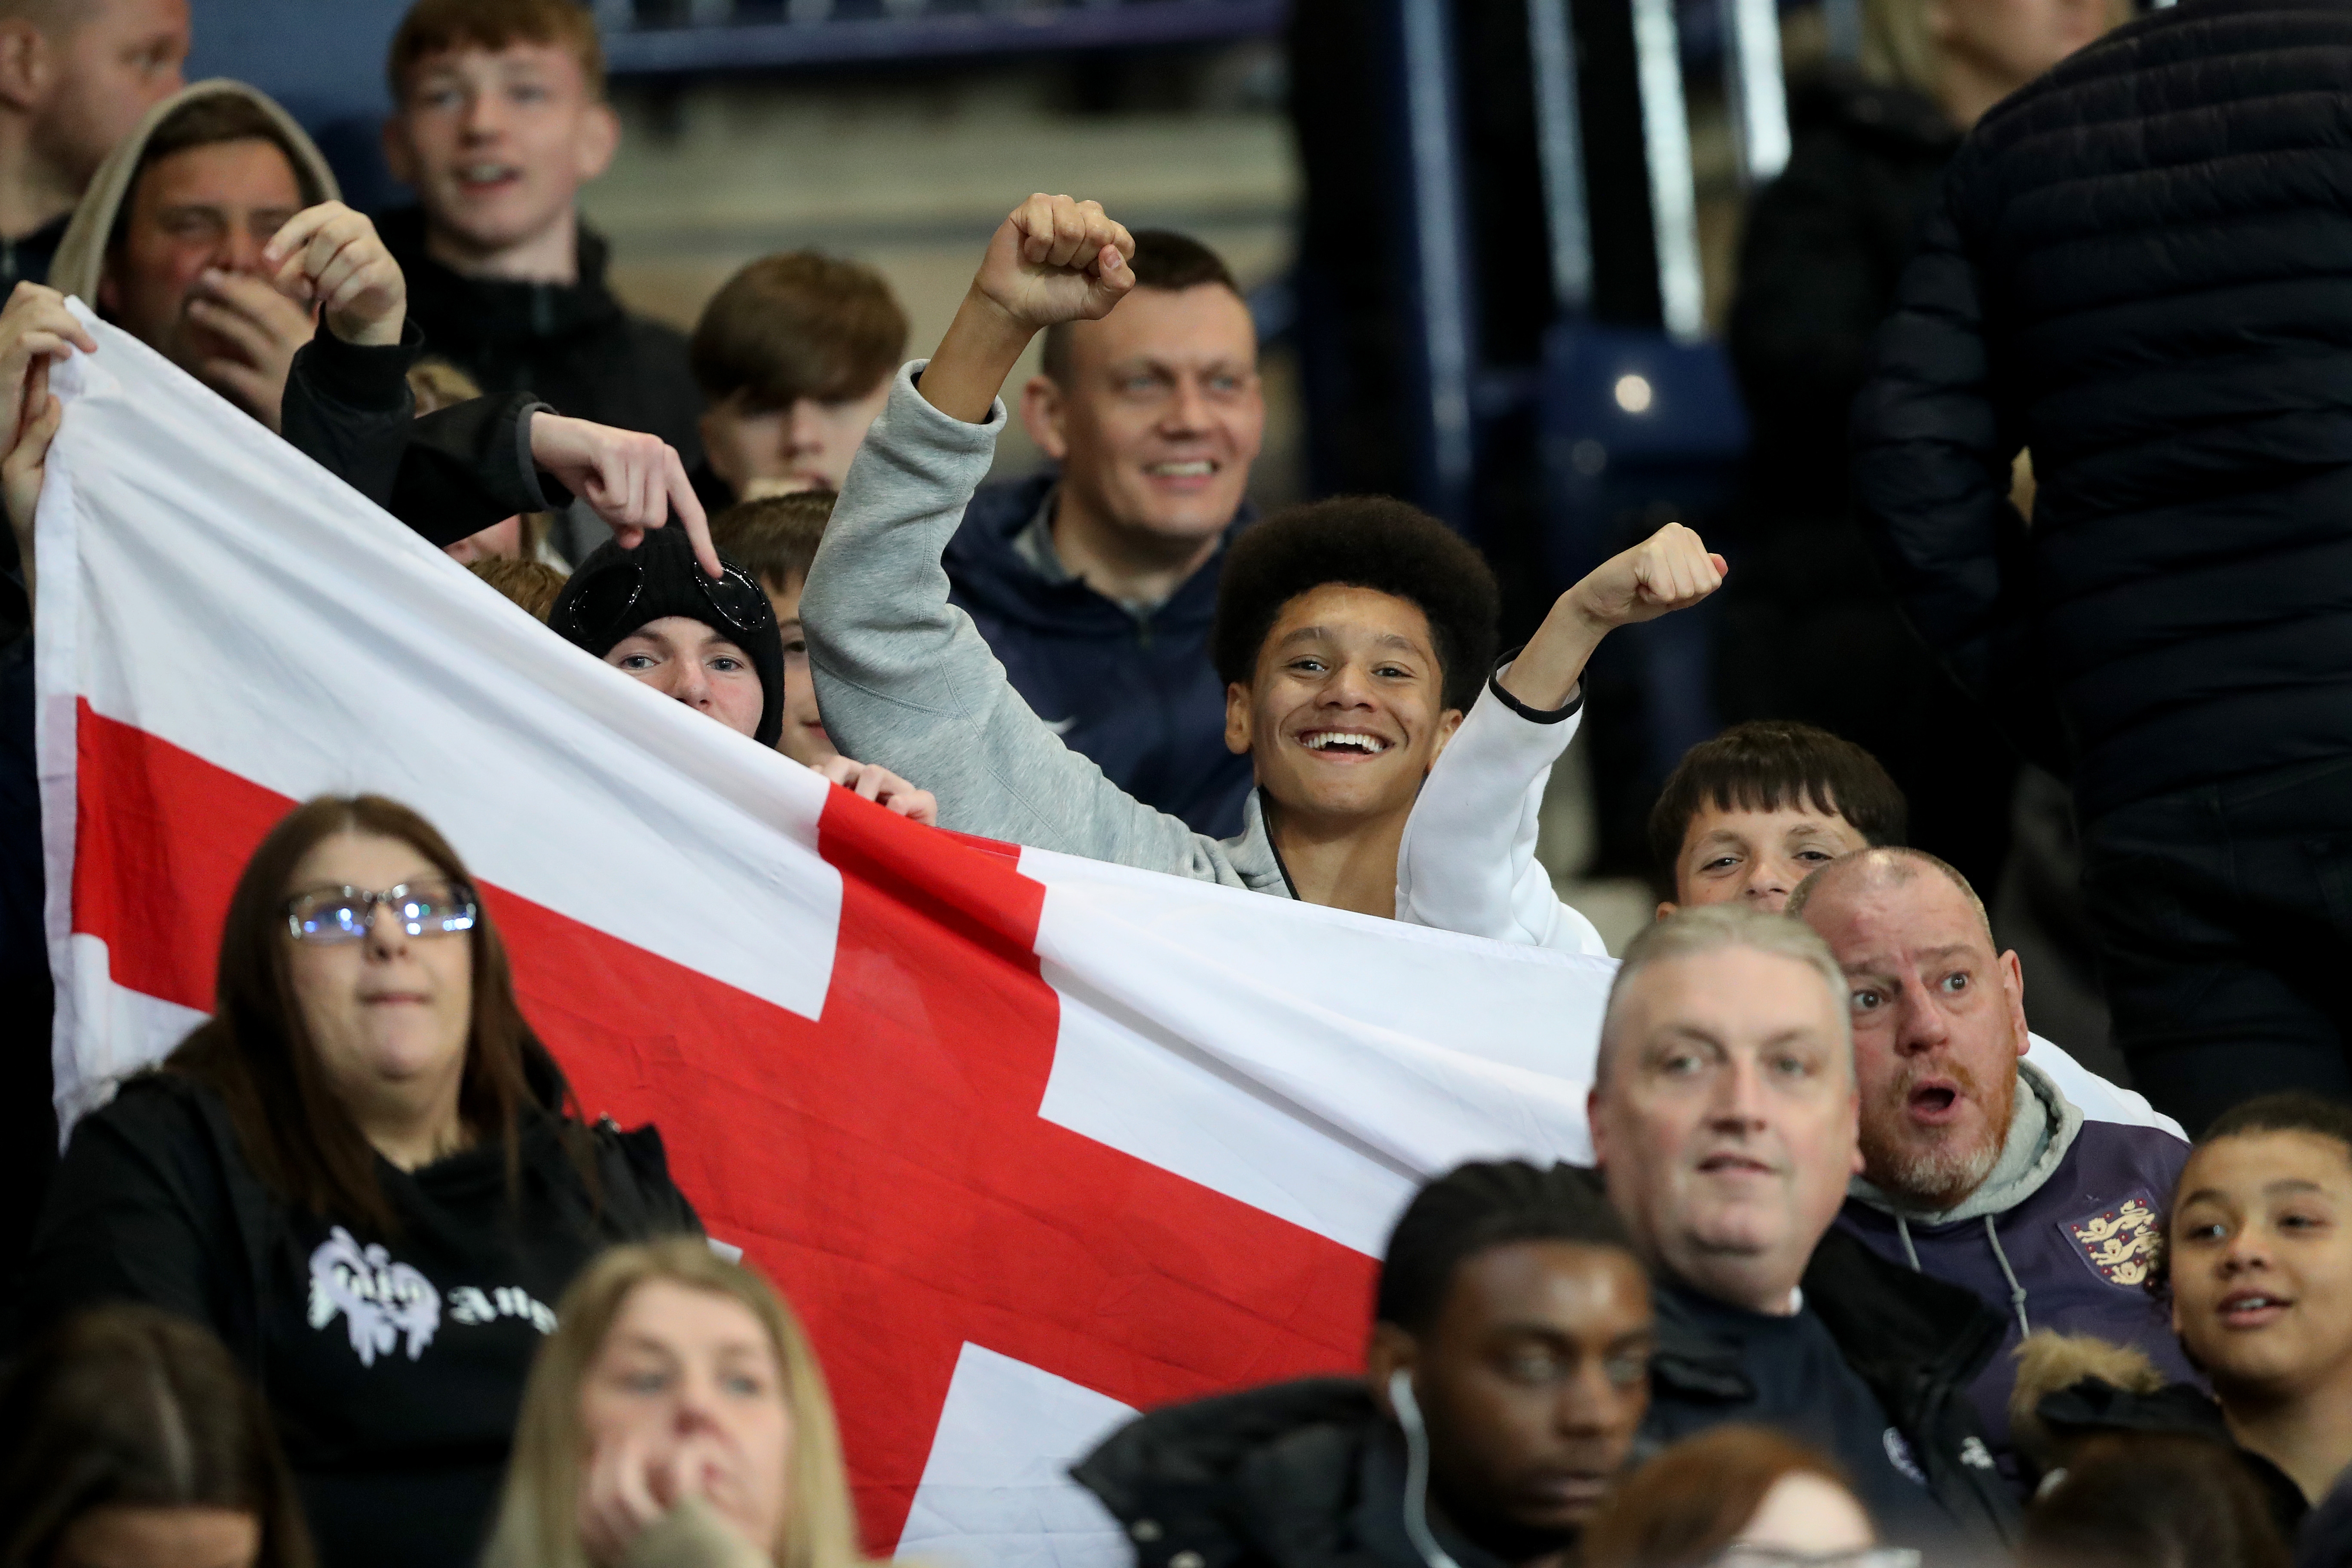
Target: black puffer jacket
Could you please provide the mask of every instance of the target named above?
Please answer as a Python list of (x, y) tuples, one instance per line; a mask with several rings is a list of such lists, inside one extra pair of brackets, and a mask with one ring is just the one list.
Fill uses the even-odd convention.
[[(1789, 108), (1793, 146), (1785, 171), (1756, 196), (1746, 220), (1727, 343), (1748, 412), (1752, 438), (1743, 509), (1756, 531), (1770, 534), (1790, 520), (1844, 520), (1848, 410), (1868, 371), (1872, 339), (1891, 301), (1959, 135), (1937, 104), (1916, 92), (1864, 80), (1846, 68), (1833, 68), (1792, 83)], [(1876, 593), (1875, 575), (1864, 568), (1861, 586)]]
[[(1856, 494), (1910, 617), (1966, 684), (2022, 715), (2039, 690), (2058, 700), (2034, 752), (2072, 761), (2084, 814), (2232, 774), (2352, 752), (2352, 8), (2334, 0), (2192, 0), (2112, 33), (1990, 112), (1955, 159), (1854, 411)], [(2011, 461), (2030, 447), (2040, 485), (2030, 533), (2008, 502)]]
[[(1407, 1534), (1402, 1513), (1406, 1468), (1402, 1441), (1359, 1379), (1322, 1378), (1273, 1385), (1151, 1411), (1119, 1428), (1070, 1472), (1118, 1519), (1134, 1546), (1135, 1568), (1170, 1568), (1180, 1563), (1208, 1568), (1427, 1568)], [(1462, 1568), (1503, 1568), (1499, 1559), (1458, 1534), (1433, 1501), (1430, 1521), (1439, 1542)]]

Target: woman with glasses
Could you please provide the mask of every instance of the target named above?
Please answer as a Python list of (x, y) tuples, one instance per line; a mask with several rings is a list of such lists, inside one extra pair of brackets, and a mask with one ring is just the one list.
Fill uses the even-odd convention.
[(573, 1276), (608, 1244), (698, 1229), (653, 1131), (583, 1125), (556, 1065), (520, 1011), (498, 932), (455, 851), (425, 820), (396, 802), (363, 796), (317, 798), (291, 813), (262, 841), (232, 894), (220, 942), (215, 1011), (165, 1061), (78, 1124), (41, 1217), (20, 1305), (33, 1329), (100, 1300), (142, 1300), (208, 1327), (228, 1345), (272, 1405), (322, 1560), (339, 1568), (471, 1563), (484, 1540), (529, 1366)]
[(1919, 1568), (1919, 1552), (1879, 1545), (1870, 1518), (1832, 1459), (1769, 1427), (1727, 1424), (1685, 1440), (1648, 1461), (1620, 1484), (1599, 1519), (1585, 1532), (1580, 1568)]

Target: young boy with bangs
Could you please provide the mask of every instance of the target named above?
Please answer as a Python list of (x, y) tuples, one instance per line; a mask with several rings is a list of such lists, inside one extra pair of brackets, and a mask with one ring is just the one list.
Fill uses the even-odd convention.
[(698, 489), (713, 511), (734, 503), (804, 490), (837, 492), (867, 431), (887, 400), (891, 376), (904, 357), (908, 329), (905, 312), (879, 272), (855, 261), (803, 251), (762, 257), (740, 268), (707, 304), (690, 338), (690, 363), (705, 405), (699, 422), (708, 467), (697, 476)]
[[(1497, 674), (1435, 769), (1405, 837), (1399, 865), (1398, 918), (1504, 941), (1583, 952), (1589, 922), (1558, 898), (1535, 855), (1538, 826), (1532, 806), (1573, 734), (1581, 698), (1576, 688), (1590, 646), (1591, 593), (1616, 563), (1612, 563), (1564, 596), (1528, 647)], [(1778, 912), (1804, 877), (1851, 851), (1904, 843), (1907, 806), (1900, 790), (1868, 752), (1825, 731), (1790, 721), (1756, 721), (1735, 726), (1689, 750), (1666, 782), (1649, 820), (1649, 837), (1661, 888), (1658, 919), (1688, 906), (1733, 902)], [(1719, 581), (1720, 558), (1704, 557)], [(1682, 542), (1696, 552), (1697, 536)]]
[[(406, 278), (408, 311), (432, 346), (494, 395), (529, 389), (564, 415), (656, 436), (677, 451), (690, 472), (700, 464), (700, 403), (680, 332), (626, 311), (606, 284), (607, 246), (578, 218), (577, 191), (606, 170), (619, 144), (620, 122), (604, 100), (604, 61), (591, 9), (574, 0), (415, 0), (393, 38), (387, 67), (394, 109), (383, 132), (390, 170), (417, 193), (418, 205), (383, 215), (380, 233)], [(604, 537), (575, 517), (559, 520), (559, 547), (578, 562)]]
[[(835, 744), (924, 782), (938, 797), (943, 827), (1385, 917), (1398, 913), (1399, 847), (1430, 772), (1487, 678), (1496, 635), (1497, 589), (1478, 553), (1433, 518), (1390, 499), (1345, 497), (1294, 509), (1240, 534), (1221, 573), (1210, 652), (1225, 689), (1225, 744), (1250, 760), (1255, 781), (1238, 835), (1220, 841), (1138, 801), (1066, 744), (1016, 693), (967, 614), (952, 605), (941, 557), (990, 462), (1005, 415), (997, 394), (1032, 336), (1056, 322), (1102, 319), (1133, 286), (1133, 238), (1095, 204), (1035, 195), (1003, 223), (935, 357), (899, 373), (819, 550), (800, 605), (814, 681)], [(1589, 596), (1598, 621), (1628, 609), (1633, 595), (1608, 585), (1626, 575), (1659, 584), (1647, 615), (1692, 600), (1664, 557), (1688, 553), (1679, 540), (1664, 538), (1605, 565)], [(1532, 817), (1536, 795), (1514, 803)], [(1601, 951), (1588, 923), (1586, 952)]]
[(1817, 727), (1791, 721), (1766, 720), (1739, 723), (1688, 751), (1666, 781), (1649, 819), (1650, 846), (1662, 888), (1672, 895), (1657, 906), (1661, 920), (1684, 906), (1738, 901), (1779, 912), (1804, 878), (1844, 855), (1866, 848), (1905, 845), (1908, 805), (1899, 787), (1874, 756), (1858, 745)]

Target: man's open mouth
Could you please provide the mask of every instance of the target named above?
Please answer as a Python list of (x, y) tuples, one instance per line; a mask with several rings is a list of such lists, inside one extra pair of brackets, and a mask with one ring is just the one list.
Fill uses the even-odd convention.
[(1192, 479), (1212, 477), (1219, 467), (1213, 458), (1182, 459), (1170, 460), (1147, 465), (1144, 471), (1150, 477), (1163, 479)]
[(1948, 1083), (1929, 1083), (1915, 1087), (1906, 1097), (1906, 1109), (1914, 1121), (1930, 1125), (1940, 1125), (1956, 1119), (1964, 1102), (1958, 1088)]

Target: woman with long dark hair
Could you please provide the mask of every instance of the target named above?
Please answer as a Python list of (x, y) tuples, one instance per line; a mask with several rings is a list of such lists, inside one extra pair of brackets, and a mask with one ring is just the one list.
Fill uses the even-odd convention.
[(22, 1306), (34, 1326), (98, 1300), (143, 1300), (212, 1328), (263, 1388), (279, 1425), (322, 1560), (337, 1568), (470, 1563), (482, 1544), (530, 1363), (572, 1279), (604, 1245), (698, 1228), (690, 1207), (670, 1181), (657, 1134), (583, 1124), (560, 1071), (519, 1010), (499, 934), (456, 852), (423, 817), (395, 802), (367, 796), (319, 798), (289, 814), (253, 855), (230, 900), (219, 952), (215, 1013), (166, 1059), (78, 1125), (41, 1218)]

